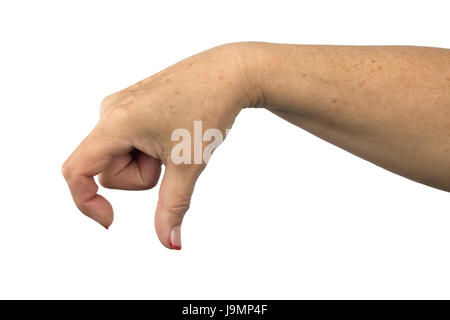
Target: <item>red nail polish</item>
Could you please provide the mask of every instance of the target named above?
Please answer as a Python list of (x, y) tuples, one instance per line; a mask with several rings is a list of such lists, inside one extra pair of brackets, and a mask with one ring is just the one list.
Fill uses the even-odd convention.
[(177, 250), (181, 250), (181, 246), (174, 245), (171, 241), (170, 243), (169, 243), (171, 248)]
[(180, 225), (176, 226), (171, 229), (169, 237), (170, 245), (171, 248), (177, 250), (181, 250), (181, 236)]
[(109, 226), (103, 226), (108, 230), (109, 228)]

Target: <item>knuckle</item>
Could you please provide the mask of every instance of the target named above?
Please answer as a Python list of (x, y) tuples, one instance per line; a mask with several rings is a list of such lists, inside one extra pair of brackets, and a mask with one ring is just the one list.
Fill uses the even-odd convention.
[(101, 112), (104, 112), (114, 103), (112, 102), (116, 100), (116, 94), (112, 94), (105, 97), (100, 104), (100, 108)]
[(70, 175), (70, 171), (68, 161), (65, 161), (62, 166), (61, 168), (61, 172), (63, 176), (67, 181)]
[(170, 213), (176, 216), (183, 217), (185, 213), (186, 213), (190, 206), (191, 197), (189, 196), (177, 196), (168, 203), (167, 202), (166, 208)]
[(129, 118), (130, 113), (128, 112), (132, 106), (136, 105), (138, 94), (137, 90), (131, 90), (127, 89), (110, 95), (106, 96), (102, 101), (100, 105), (100, 112), (101, 116), (107, 115), (109, 116), (113, 115), (114, 118), (119, 118), (123, 120), (123, 118)]
[(109, 112), (108, 116), (113, 122), (118, 123), (123, 123), (128, 122), (130, 121), (131, 113), (128, 106), (120, 105), (118, 106), (113, 106)]

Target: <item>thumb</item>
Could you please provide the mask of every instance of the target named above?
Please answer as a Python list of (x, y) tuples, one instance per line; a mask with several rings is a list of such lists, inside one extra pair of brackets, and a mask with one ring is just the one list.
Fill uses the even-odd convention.
[(181, 249), (181, 226), (183, 218), (189, 207), (191, 198), (195, 184), (202, 170), (198, 165), (176, 165), (170, 162), (166, 167), (159, 193), (159, 198), (156, 210), (155, 219), (155, 226), (158, 237), (162, 244), (168, 248), (179, 250)]

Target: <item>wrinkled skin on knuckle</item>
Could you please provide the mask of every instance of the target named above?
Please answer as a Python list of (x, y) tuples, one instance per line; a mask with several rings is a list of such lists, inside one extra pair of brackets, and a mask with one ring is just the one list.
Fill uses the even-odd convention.
[(191, 198), (190, 196), (174, 196), (172, 200), (168, 203), (164, 203), (164, 206), (167, 211), (171, 214), (176, 216), (183, 217), (184, 215), (188, 210), (190, 206)]

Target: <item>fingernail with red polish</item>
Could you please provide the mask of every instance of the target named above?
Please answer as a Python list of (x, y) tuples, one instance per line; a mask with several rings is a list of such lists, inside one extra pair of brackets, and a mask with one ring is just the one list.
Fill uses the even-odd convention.
[(177, 250), (181, 250), (181, 227), (179, 226), (175, 226), (177, 227), (173, 227), (170, 233), (170, 241), (169, 243), (171, 248)]

